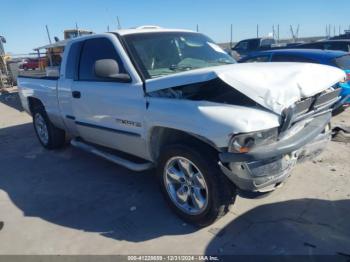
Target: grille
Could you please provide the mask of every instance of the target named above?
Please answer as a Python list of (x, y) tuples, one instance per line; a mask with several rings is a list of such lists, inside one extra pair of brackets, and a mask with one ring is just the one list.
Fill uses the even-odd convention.
[(294, 123), (315, 115), (321, 114), (325, 112), (331, 111), (332, 106), (340, 99), (339, 94), (340, 96), (341, 89), (339, 88), (335, 89), (331, 88), (332, 89), (327, 90), (312, 97), (304, 99), (298, 102), (284, 112), (284, 122), (281, 128), (281, 132), (286, 131)]

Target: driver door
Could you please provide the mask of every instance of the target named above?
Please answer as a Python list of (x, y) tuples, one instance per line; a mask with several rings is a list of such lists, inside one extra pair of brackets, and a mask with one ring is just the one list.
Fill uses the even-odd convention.
[(78, 133), (83, 140), (143, 157), (145, 153), (145, 143), (141, 136), (143, 128), (143, 117), (145, 108), (145, 101), (141, 85), (136, 83), (127, 82), (112, 78), (108, 79), (96, 76), (95, 71), (95, 62), (102, 59), (112, 59), (116, 61), (119, 67), (119, 73), (126, 73), (119, 55), (112, 41), (106, 37), (100, 37), (87, 39), (83, 44), (80, 56), (78, 79), (72, 83), (72, 105), (75, 118), (75, 122)]

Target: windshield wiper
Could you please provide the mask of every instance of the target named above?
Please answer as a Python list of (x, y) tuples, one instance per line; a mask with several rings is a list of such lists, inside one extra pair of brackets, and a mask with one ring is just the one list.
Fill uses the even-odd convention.
[(235, 64), (231, 61), (227, 60), (215, 60), (217, 61), (213, 61), (213, 63), (226, 64)]

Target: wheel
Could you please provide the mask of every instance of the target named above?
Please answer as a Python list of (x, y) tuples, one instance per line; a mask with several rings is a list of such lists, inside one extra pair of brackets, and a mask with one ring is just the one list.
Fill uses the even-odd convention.
[(187, 222), (201, 227), (209, 225), (228, 212), (230, 204), (234, 203), (236, 193), (235, 186), (224, 176), (215, 160), (217, 157), (213, 154), (206, 152), (201, 147), (181, 145), (170, 145), (162, 150), (157, 172), (161, 188), (166, 200), (170, 206), (181, 218)]
[(333, 141), (337, 142), (350, 143), (350, 133), (348, 133), (341, 129), (337, 129), (339, 130), (335, 130), (335, 134), (333, 135), (332, 140)]
[(35, 131), (36, 134), (40, 142), (45, 148), (50, 149), (54, 149), (62, 147), (65, 143), (65, 134), (64, 130), (58, 128), (53, 125), (49, 119), (47, 115), (43, 106), (37, 106), (33, 111), (33, 123)]
[(336, 109), (332, 111), (332, 116), (336, 116), (340, 114), (345, 111), (346, 107), (342, 106), (341, 106)]

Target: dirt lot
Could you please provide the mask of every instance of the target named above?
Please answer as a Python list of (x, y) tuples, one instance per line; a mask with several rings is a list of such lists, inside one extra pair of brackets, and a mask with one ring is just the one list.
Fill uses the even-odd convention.
[[(326, 151), (314, 161), (298, 165), (285, 186), (262, 198), (253, 198), (247, 195), (238, 197), (235, 205), (229, 214), (213, 225), (199, 230), (184, 223), (171, 212), (162, 198), (155, 179), (150, 172), (140, 173), (132, 172), (97, 157), (70, 147), (57, 151), (47, 151), (42, 148), (36, 138), (31, 124), (31, 118), (21, 110), (15, 93), (0, 95), (0, 219), (3, 223), (3, 227), (0, 231), (0, 254), (336, 254), (344, 258), (350, 255), (350, 146), (342, 143), (331, 142)], [(335, 118), (337, 123), (349, 124), (350, 110)]]

